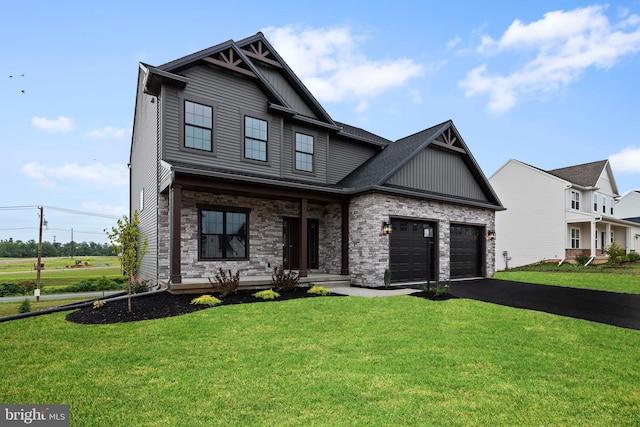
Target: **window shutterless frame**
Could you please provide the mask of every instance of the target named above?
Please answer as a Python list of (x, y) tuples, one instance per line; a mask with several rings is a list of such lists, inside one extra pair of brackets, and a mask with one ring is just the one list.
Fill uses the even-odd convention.
[(199, 260), (245, 260), (249, 258), (249, 222), (250, 210), (236, 207), (198, 206), (199, 232)]

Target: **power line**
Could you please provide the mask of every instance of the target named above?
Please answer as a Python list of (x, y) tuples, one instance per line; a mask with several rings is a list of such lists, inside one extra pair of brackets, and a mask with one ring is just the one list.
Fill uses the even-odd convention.
[[(91, 216), (107, 218), (112, 219), (120, 219), (120, 216), (90, 212), (76, 210), (63, 208), (59, 208), (50, 206), (42, 206), (44, 208), (57, 211), (74, 214)], [(40, 206), (32, 205), (30, 206), (0, 206), (0, 210), (16, 210), (35, 209), (39, 209)]]

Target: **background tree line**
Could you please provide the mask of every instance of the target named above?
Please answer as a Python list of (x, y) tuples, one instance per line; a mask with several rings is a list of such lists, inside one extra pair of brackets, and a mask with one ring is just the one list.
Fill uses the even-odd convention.
[[(107, 243), (100, 244), (93, 242), (82, 242), (80, 243), (72, 241), (67, 243), (54, 242), (54, 243), (43, 241), (42, 246), (42, 257), (64, 257), (87, 256), (110, 256), (114, 255), (112, 246)], [(34, 240), (30, 240), (26, 242), (10, 239), (6, 240), (0, 240), (0, 257), (19, 258), (33, 258), (37, 257), (38, 251), (38, 243)]]

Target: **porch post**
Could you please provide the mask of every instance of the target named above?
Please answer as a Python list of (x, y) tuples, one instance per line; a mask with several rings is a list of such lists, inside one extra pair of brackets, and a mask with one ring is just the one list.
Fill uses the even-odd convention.
[(590, 255), (591, 257), (595, 257), (597, 253), (595, 246), (597, 229), (596, 226), (596, 222), (591, 220), (590, 225)]
[(349, 268), (349, 203), (348, 201), (341, 204), (341, 221), (342, 219), (341, 230), (341, 275), (350, 275)]
[(301, 199), (300, 202), (300, 249), (299, 272), (299, 277), (307, 277), (308, 273), (307, 268), (308, 270), (308, 249), (307, 206), (307, 199)]
[(606, 245), (604, 241), (602, 245), (603, 254), (604, 256), (604, 252), (605, 248), (608, 248), (611, 244), (611, 223), (607, 223), (606, 226), (606, 237), (605, 235), (606, 241)]
[(170, 273), (171, 283), (179, 284), (182, 283), (181, 278), (181, 215), (182, 185), (172, 185), (170, 192)]

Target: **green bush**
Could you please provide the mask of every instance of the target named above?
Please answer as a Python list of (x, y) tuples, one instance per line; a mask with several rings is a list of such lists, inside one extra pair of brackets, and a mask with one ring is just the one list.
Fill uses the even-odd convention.
[(640, 253), (636, 252), (630, 252), (626, 257), (628, 262), (636, 262), (640, 261)]
[(578, 255), (575, 257), (576, 263), (580, 266), (585, 266), (585, 264), (589, 261), (591, 257), (586, 255)]
[(612, 242), (604, 251), (609, 257), (608, 263), (612, 265), (618, 265), (623, 262), (623, 259), (625, 255), (626, 250), (615, 242)]
[(47, 293), (57, 294), (64, 293), (94, 292), (109, 290), (121, 290), (127, 287), (125, 282), (116, 279), (112, 280), (106, 279), (104, 276), (98, 279), (90, 279), (79, 282), (73, 285), (67, 286), (49, 287)]
[(272, 284), (275, 289), (282, 291), (290, 291), (294, 289), (299, 283), (299, 277), (297, 273), (290, 270), (286, 273), (282, 267), (274, 267), (274, 272), (272, 275)]
[(195, 298), (191, 300), (191, 304), (202, 305), (214, 306), (222, 303), (222, 301), (215, 297), (210, 295), (202, 295), (199, 297)]
[(21, 303), (19, 306), (18, 311), (20, 313), (27, 313), (31, 312), (31, 307), (30, 300), (29, 300), (25, 298)]
[(19, 284), (13, 283), (5, 283), (0, 285), (0, 297), (19, 295), (27, 294), (25, 288)]
[(320, 286), (313, 285), (307, 292), (308, 294), (312, 294), (316, 295), (325, 296), (331, 293), (327, 288)]
[(254, 297), (259, 298), (266, 300), (272, 300), (276, 298), (280, 297), (280, 294), (274, 291), (272, 290), (274, 289), (268, 289), (270, 290), (265, 290), (257, 292), (258, 293), (253, 294)]

